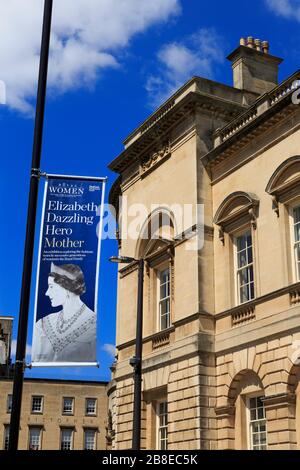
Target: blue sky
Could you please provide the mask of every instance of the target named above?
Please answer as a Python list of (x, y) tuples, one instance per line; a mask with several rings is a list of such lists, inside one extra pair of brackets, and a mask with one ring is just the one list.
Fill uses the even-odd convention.
[[(232, 85), (231, 64), (224, 58), (238, 46), (240, 37), (252, 36), (271, 41), (270, 53), (285, 58), (280, 70), (281, 81), (300, 67), (300, 0), (261, 0), (254, 2), (231, 0), (224, 2), (201, 2), (197, 0), (74, 0), (54, 1), (52, 46), (49, 69), (49, 85), (45, 120), (43, 154), (41, 168), (50, 173), (108, 176), (108, 191), (116, 176), (107, 169), (107, 164), (122, 151), (122, 141), (136, 127), (169, 95), (193, 75), (199, 75)], [(1, 220), (0, 243), (2, 255), (0, 265), (0, 315), (11, 315), (15, 317), (14, 334), (16, 338), (20, 293), (28, 191), (34, 123), (33, 116), (35, 101), (42, 8), (42, 0), (0, 0), (0, 79), (6, 82), (7, 104), (0, 106), (0, 144), (1, 148), (0, 215)], [(102, 243), (99, 301), (99, 347), (100, 369), (43, 369), (27, 371), (26, 376), (109, 380), (115, 340), (116, 266), (108, 262), (109, 256), (117, 253), (117, 243), (111, 239)], [(31, 303), (27, 343), (31, 345), (32, 307)]]

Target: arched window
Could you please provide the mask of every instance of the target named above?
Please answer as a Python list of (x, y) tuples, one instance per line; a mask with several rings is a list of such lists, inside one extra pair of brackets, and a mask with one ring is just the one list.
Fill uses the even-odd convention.
[(273, 209), (277, 215), (281, 219), (282, 231), (285, 233), (287, 253), (286, 259), (288, 264), (288, 272), (292, 272), (292, 276), (288, 279), (288, 282), (300, 282), (300, 156), (298, 155), (285, 160), (275, 171), (271, 177), (266, 188), (266, 192), (272, 196)]
[(288, 395), (290, 399), (291, 404), (289, 409), (290, 413), (289, 419), (292, 426), (293, 430), (296, 430), (296, 446), (299, 451), (300, 449), (300, 375), (299, 352), (299, 344), (294, 352), (294, 356), (292, 359), (294, 363), (289, 373), (288, 386)]
[[(174, 294), (174, 225), (172, 215), (165, 208), (157, 208), (148, 218), (141, 230), (141, 234), (136, 247), (136, 257), (146, 259), (146, 275), (145, 284), (147, 300), (148, 318), (152, 318), (152, 326), (150, 334), (161, 332), (170, 328), (172, 324), (172, 317)], [(158, 341), (157, 345), (161, 345), (161, 341)], [(152, 346), (156, 346), (155, 340)]]
[(232, 305), (239, 305), (252, 300), (256, 296), (255, 265), (255, 239), (254, 234), (258, 214), (259, 200), (254, 194), (238, 191), (229, 195), (218, 208), (213, 221), (219, 228), (219, 237), (223, 244), (226, 251), (226, 256), (230, 260), (231, 270), (231, 281), (228, 287), (231, 292)]
[(229, 391), (229, 402), (231, 406), (235, 406), (235, 420), (234, 424), (235, 442), (235, 449), (262, 450), (267, 450), (267, 426), (264, 402), (264, 389), (261, 380), (255, 372), (247, 369), (242, 371), (236, 375), (232, 381)]

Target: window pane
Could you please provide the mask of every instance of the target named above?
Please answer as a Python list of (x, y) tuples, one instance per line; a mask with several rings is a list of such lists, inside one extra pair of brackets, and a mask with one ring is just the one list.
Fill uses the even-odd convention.
[(248, 276), (249, 282), (253, 282), (254, 281), (253, 274), (253, 266), (249, 266), (251, 267), (248, 267)]
[(72, 445), (73, 429), (69, 429), (65, 428), (67, 429), (62, 429), (61, 434), (61, 450), (72, 450)]
[(244, 234), (236, 239), (237, 249), (237, 284), (239, 297), (238, 301), (241, 303), (247, 302), (255, 297), (254, 288), (254, 280), (252, 242), (251, 232), (249, 231)]
[(293, 211), (294, 215), (294, 222), (295, 224), (300, 222), (300, 206), (296, 208), (295, 207)]
[(252, 398), (249, 400), (250, 404), (250, 409), (256, 408), (256, 398)]
[(258, 419), (263, 419), (264, 417), (264, 409), (262, 408), (258, 408)]
[(166, 299), (161, 301), (160, 304), (160, 329), (165, 329), (169, 327), (170, 325), (170, 299), (168, 298)]
[(266, 423), (265, 416), (265, 411), (263, 402), (261, 397), (256, 397), (249, 400), (250, 416), (250, 420), (251, 448), (255, 450), (262, 450), (266, 449), (267, 445)]
[(300, 223), (298, 223), (294, 225), (294, 229), (295, 241), (296, 242), (300, 240)]
[(73, 413), (73, 405), (74, 399), (72, 398), (63, 398), (63, 413)]
[(257, 406), (260, 407), (264, 408), (264, 404), (262, 400), (262, 397), (257, 397)]
[(170, 310), (170, 299), (168, 298), (166, 299), (161, 301), (160, 305), (161, 309), (161, 314), (162, 316), (168, 314)]
[(12, 407), (12, 396), (10, 393), (7, 397), (7, 412), (10, 413), (11, 413)]
[(87, 450), (95, 450), (95, 443), (96, 431), (92, 429), (88, 429), (90, 430), (85, 430), (85, 445), (84, 449)]
[(32, 412), (37, 412), (35, 413), (42, 412), (42, 397), (40, 396), (33, 396), (32, 399)]
[(96, 399), (87, 399), (86, 402), (86, 414), (96, 414)]
[(246, 236), (247, 240), (247, 246), (251, 246), (252, 244), (252, 237), (251, 232), (248, 232)]
[(259, 438), (259, 434), (257, 433), (253, 433), (253, 445), (259, 445), (260, 441)]
[(9, 436), (10, 430), (9, 426), (5, 426), (4, 431), (4, 450), (8, 450), (9, 444)]
[(249, 300), (248, 293), (248, 289), (247, 285), (240, 288), (240, 301), (241, 303), (246, 302)]
[(159, 296), (158, 301), (159, 325), (159, 329), (162, 330), (170, 327), (170, 270), (169, 268), (159, 273), (159, 290), (158, 294)]
[(161, 317), (161, 321), (160, 328), (161, 330), (166, 329), (170, 327), (170, 318), (168, 313), (167, 315), (165, 315)]
[(166, 270), (162, 272), (160, 277), (161, 281), (161, 285), (162, 284), (169, 282), (170, 273), (168, 268), (167, 270)]
[(300, 243), (296, 245), (295, 246), (295, 256), (296, 262), (299, 262), (300, 260)]
[(237, 250), (240, 251), (245, 249), (246, 247), (246, 235), (243, 235), (237, 238)]
[(240, 270), (239, 273), (239, 282), (241, 286), (247, 284), (249, 282), (249, 278), (248, 273), (249, 273), (247, 268)]
[(249, 300), (253, 299), (255, 298), (254, 283), (251, 283), (250, 286), (250, 295)]
[(167, 441), (162, 440), (161, 443), (161, 449), (159, 450), (167, 450)]
[(253, 259), (252, 258), (252, 247), (249, 247), (247, 250), (248, 260), (248, 264), (252, 263)]
[[(266, 444), (266, 435), (264, 432), (261, 436), (261, 440), (260, 438), (261, 444)], [(262, 431), (266, 431), (264, 430), (266, 429), (262, 430)]]
[(40, 450), (40, 442), (41, 428), (35, 427), (37, 428), (30, 428), (29, 431), (29, 450)]
[(168, 284), (164, 284), (160, 286), (160, 299), (163, 299), (168, 296)]
[(238, 266), (239, 268), (248, 264), (247, 261), (247, 252), (248, 251), (244, 250), (238, 253)]
[(166, 401), (164, 402), (160, 402), (157, 407), (158, 421), (158, 448), (161, 450), (167, 450), (168, 428), (168, 406)]

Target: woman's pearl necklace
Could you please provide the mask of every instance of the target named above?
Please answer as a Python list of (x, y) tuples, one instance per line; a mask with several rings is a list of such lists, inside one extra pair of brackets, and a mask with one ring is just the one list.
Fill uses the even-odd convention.
[(75, 322), (78, 318), (83, 312), (86, 306), (83, 302), (81, 306), (78, 310), (72, 317), (67, 320), (64, 320), (64, 310), (62, 310), (60, 314), (58, 316), (56, 324), (56, 328), (57, 332), (61, 334), (66, 332)]

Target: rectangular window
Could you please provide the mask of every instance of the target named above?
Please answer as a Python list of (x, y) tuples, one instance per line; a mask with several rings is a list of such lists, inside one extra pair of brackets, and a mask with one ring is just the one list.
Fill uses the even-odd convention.
[(252, 300), (255, 296), (254, 287), (254, 274), (253, 255), (252, 236), (250, 230), (236, 238), (236, 273), (238, 296), (238, 303), (241, 304), (248, 301)]
[(32, 396), (32, 401), (31, 412), (34, 413), (42, 413), (43, 411), (43, 397), (41, 396)]
[(62, 428), (61, 431), (61, 450), (72, 450), (73, 448), (73, 428)]
[(250, 420), (250, 450), (267, 450), (267, 438), (266, 423), (265, 410), (264, 405), (262, 401), (262, 397), (256, 397), (252, 398), (249, 398), (248, 404), (249, 408)]
[(4, 439), (3, 448), (4, 450), (8, 450), (9, 444), (9, 438), (10, 428), (7, 424), (4, 428)]
[(30, 427), (29, 430), (29, 450), (41, 450), (41, 427)]
[(62, 413), (65, 414), (73, 414), (74, 408), (74, 398), (70, 397), (64, 397), (63, 400), (63, 406)]
[(170, 304), (171, 306), (170, 297), (170, 268), (164, 270), (159, 273), (159, 329), (160, 331), (170, 327)]
[(168, 410), (167, 401), (163, 401), (158, 403), (157, 404), (157, 434), (158, 446), (158, 450), (167, 450), (168, 446)]
[(86, 415), (96, 415), (97, 401), (97, 399), (93, 398), (87, 398), (86, 401)]
[(96, 450), (96, 430), (94, 429), (85, 429), (84, 434), (84, 450)]
[(12, 409), (12, 395), (10, 394), (8, 394), (7, 399), (7, 413), (11, 413)]
[(296, 279), (298, 282), (300, 279), (300, 206), (299, 206), (293, 209), (293, 224), (294, 240), (293, 247), (295, 263)]

